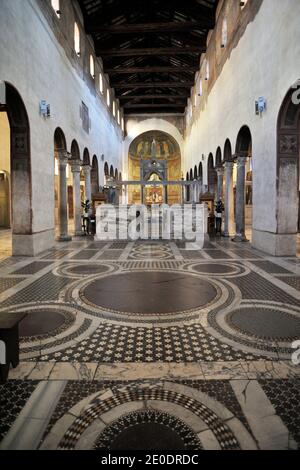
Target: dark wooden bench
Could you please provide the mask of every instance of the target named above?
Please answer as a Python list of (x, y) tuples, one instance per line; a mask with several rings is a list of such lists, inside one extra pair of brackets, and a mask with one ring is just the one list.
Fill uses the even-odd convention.
[(10, 366), (16, 368), (19, 364), (19, 323), (28, 315), (25, 313), (7, 313), (3, 314), (0, 314), (0, 340), (5, 344), (6, 354), (6, 359), (5, 364), (0, 364), (0, 383), (4, 384), (7, 380), (9, 373)]

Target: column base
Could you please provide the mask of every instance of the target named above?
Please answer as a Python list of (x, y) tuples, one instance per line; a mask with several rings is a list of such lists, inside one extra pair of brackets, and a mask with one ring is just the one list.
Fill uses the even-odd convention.
[(81, 231), (79, 232), (75, 232), (74, 236), (76, 237), (80, 237), (80, 238), (86, 235)]
[(12, 234), (12, 252), (13, 256), (25, 256), (32, 257), (36, 256), (44, 251), (53, 247), (55, 242), (54, 230), (48, 230), (46, 231), (37, 233), (29, 234)]
[(57, 240), (55, 241), (60, 242), (68, 242), (72, 241), (72, 237), (68, 235), (61, 235), (55, 239)]
[(246, 237), (245, 235), (234, 235), (236, 236), (232, 238), (232, 242), (238, 243), (242, 243), (249, 242), (249, 241)]
[(297, 234), (277, 234), (253, 229), (252, 234), (252, 246), (257, 249), (267, 253), (273, 256), (296, 256), (297, 250)]

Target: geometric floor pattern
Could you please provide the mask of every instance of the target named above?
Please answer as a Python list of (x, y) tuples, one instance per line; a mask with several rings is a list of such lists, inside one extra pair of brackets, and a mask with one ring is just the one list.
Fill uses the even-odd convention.
[(274, 258), (252, 249), (250, 244), (238, 245), (222, 239), (212, 240), (200, 251), (195, 245), (179, 242), (95, 242), (88, 238), (60, 244), (35, 258), (2, 258), (0, 268), (0, 315), (18, 312), (29, 313), (21, 328), (21, 364), (11, 371), (9, 381), (1, 386), (0, 449), (141, 449), (141, 436), (145, 436), (148, 450), (257, 449), (297, 449), (300, 445), (300, 366), (293, 363), (292, 358), (298, 358), (292, 343), (300, 339), (300, 268), (296, 258)]

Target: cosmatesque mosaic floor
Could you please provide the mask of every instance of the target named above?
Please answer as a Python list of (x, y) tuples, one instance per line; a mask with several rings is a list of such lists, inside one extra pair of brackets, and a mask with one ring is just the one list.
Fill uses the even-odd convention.
[(21, 362), (18, 368), (11, 371), (9, 381), (0, 387), (0, 449), (86, 449), (127, 450), (298, 449), (300, 442), (300, 367), (292, 363), (293, 342), (300, 339), (300, 260), (296, 258), (272, 258), (251, 248), (250, 244), (235, 244), (225, 239), (210, 240), (201, 251), (196, 245), (180, 242), (95, 242), (89, 239), (82, 239), (59, 245), (35, 258), (12, 258), (2, 255), (0, 262), (0, 315), (20, 311), (28, 314), (20, 325), (21, 347)]

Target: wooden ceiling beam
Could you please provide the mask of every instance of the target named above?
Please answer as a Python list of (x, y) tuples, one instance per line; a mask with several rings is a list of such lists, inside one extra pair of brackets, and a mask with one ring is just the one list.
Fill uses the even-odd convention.
[(140, 100), (138, 99), (144, 100), (149, 99), (153, 100), (160, 99), (185, 99), (189, 98), (190, 94), (191, 93), (181, 93), (177, 95), (167, 94), (152, 94), (136, 95), (118, 96), (118, 99), (121, 101)]
[(176, 66), (147, 66), (143, 67), (125, 67), (113, 68), (109, 69), (109, 68), (105, 69), (105, 72), (111, 75), (122, 74), (130, 74), (151, 73), (193, 73), (197, 72), (198, 68), (197, 66), (187, 66), (189, 67), (180, 66), (176, 67)]
[(126, 34), (139, 33), (143, 34), (152, 33), (161, 33), (182, 31), (205, 30), (209, 30), (214, 28), (215, 22), (210, 19), (206, 19), (199, 21), (186, 21), (178, 22), (180, 21), (149, 23), (128, 23), (117, 25), (104, 25), (97, 21), (90, 19), (86, 19), (86, 23), (85, 25), (87, 34)]
[(103, 57), (127, 57), (148, 56), (167, 55), (171, 56), (193, 54), (201, 54), (206, 52), (206, 47), (188, 46), (190, 47), (184, 47), (182, 48), (176, 47), (144, 48), (130, 48), (122, 50), (123, 49), (96, 49), (96, 55)]
[(184, 104), (166, 103), (153, 103), (149, 104), (144, 103), (140, 104), (126, 104), (122, 107), (125, 109), (138, 108), (136, 109), (143, 108), (151, 108), (149, 109), (156, 108), (184, 108), (187, 106)]
[(187, 81), (183, 82), (164, 82), (158, 83), (160, 82), (150, 83), (137, 82), (127, 83), (117, 83), (111, 82), (111, 86), (116, 89), (122, 89), (143, 88), (147, 89), (149, 88), (153, 89), (164, 88), (185, 88), (189, 89), (194, 86), (194, 82), (192, 81)]

